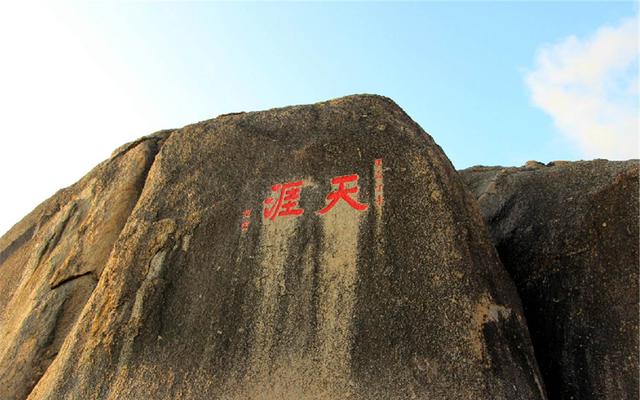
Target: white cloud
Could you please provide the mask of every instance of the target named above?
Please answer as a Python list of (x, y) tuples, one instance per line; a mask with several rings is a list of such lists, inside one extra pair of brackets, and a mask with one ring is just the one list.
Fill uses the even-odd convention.
[(525, 77), (534, 104), (551, 116), (557, 128), (579, 147), (585, 157), (618, 159), (639, 158), (638, 142), (640, 134), (638, 76), (638, 16), (621, 20), (618, 25), (601, 27), (590, 37), (582, 39), (572, 36), (552, 45), (543, 47), (538, 51), (535, 69)]

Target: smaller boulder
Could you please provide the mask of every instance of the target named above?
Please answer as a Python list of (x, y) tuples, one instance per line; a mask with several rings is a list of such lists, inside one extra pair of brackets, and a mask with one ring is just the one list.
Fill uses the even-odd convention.
[(546, 166), (527, 162), (523, 168), (475, 167), (461, 171), (461, 176), (477, 198), (483, 215), (503, 263), (514, 279), (522, 300), (536, 354), (550, 399), (638, 399), (638, 286), (639, 252), (638, 161), (614, 162), (603, 160), (585, 162), (553, 162)]

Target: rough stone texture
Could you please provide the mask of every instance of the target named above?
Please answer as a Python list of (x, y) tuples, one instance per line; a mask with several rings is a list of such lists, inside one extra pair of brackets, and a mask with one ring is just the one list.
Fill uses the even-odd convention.
[[(64, 195), (41, 207), (50, 221), (41, 223), (38, 210), (1, 239), (8, 257), (37, 260), (17, 272), (18, 289), (12, 289), (4, 330), (23, 325), (44, 339), (34, 344), (4, 336), (2, 369), (12, 397), (34, 399), (415, 399), (545, 399), (516, 289), (500, 263), (476, 205), (438, 145), (393, 102), (379, 96), (353, 96), (314, 105), (228, 115), (140, 141), (126, 147)], [(303, 181), (298, 208), (304, 214), (263, 218), (263, 203), (277, 183)], [(369, 208), (358, 211), (342, 200), (326, 214), (315, 213), (326, 205), (334, 177), (359, 174), (358, 188), (348, 184), (352, 198)], [(15, 300), (25, 285), (35, 285), (41, 292), (37, 305)], [(22, 381), (15, 380), (7, 363), (23, 356)], [(103, 184), (102, 192), (84, 188), (92, 176)], [(64, 318), (47, 309), (49, 304), (70, 313)], [(20, 269), (7, 257), (0, 269)], [(123, 185), (131, 188), (127, 195), (116, 195)], [(147, 174), (145, 167), (162, 144)], [(112, 168), (117, 179), (99, 168)], [(73, 300), (47, 299), (53, 294)], [(33, 224), (48, 224), (30, 232)], [(383, 192), (384, 204), (374, 201)], [(122, 217), (104, 217), (110, 212)]]
[(529, 162), (524, 168), (475, 167), (461, 171), (461, 175), (478, 198), (479, 204), (503, 263), (514, 278), (523, 302), (537, 357), (550, 399), (638, 399), (638, 328), (639, 214), (638, 161), (616, 162), (597, 160), (588, 162), (556, 162), (545, 165)]
[(102, 273), (113, 246), (138, 199), (146, 176), (163, 136), (162, 132), (155, 137), (132, 144), (131, 148), (101, 164), (75, 185), (60, 191), (37, 208), (0, 239), (0, 339), (0, 399), (24, 399), (54, 359), (69, 331), (76, 321)]
[(75, 185), (58, 192), (17, 224), (0, 239), (0, 354), (0, 399), (24, 399), (51, 363), (92, 292), (101, 275), (114, 243), (135, 205), (163, 134), (155, 137), (136, 143), (127, 152), (116, 155), (98, 166)]

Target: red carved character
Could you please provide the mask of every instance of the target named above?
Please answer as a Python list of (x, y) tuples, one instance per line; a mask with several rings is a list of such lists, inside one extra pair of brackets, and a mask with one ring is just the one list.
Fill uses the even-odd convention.
[(277, 216), (298, 215), (303, 214), (305, 210), (298, 208), (298, 203), (300, 198), (300, 194), (303, 183), (303, 181), (301, 181), (272, 185), (272, 192), (279, 192), (277, 199), (271, 197), (264, 200), (264, 204), (265, 206), (263, 214), (266, 219), (274, 220)]
[[(352, 174), (354, 175), (341, 176), (333, 178), (330, 182), (334, 185), (338, 185), (338, 189), (328, 194), (326, 198), (330, 203), (316, 213), (320, 214), (324, 214), (331, 210), (340, 199), (344, 200), (353, 208), (359, 211), (367, 210), (368, 205), (358, 202), (351, 197), (350, 194), (354, 194), (358, 192), (357, 182), (359, 178), (357, 174)], [(347, 188), (345, 183), (349, 183), (352, 182), (356, 185)]]
[(250, 223), (250, 221), (244, 221), (241, 223), (241, 227), (242, 231), (248, 231)]
[(242, 213), (243, 218), (240, 227), (241, 225), (241, 230), (245, 232), (248, 231), (250, 223), (251, 211), (250, 209), (244, 209)]

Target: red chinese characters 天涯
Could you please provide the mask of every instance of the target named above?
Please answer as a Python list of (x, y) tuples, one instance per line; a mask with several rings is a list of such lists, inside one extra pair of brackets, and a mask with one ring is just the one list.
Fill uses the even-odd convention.
[[(341, 199), (345, 201), (353, 208), (359, 211), (363, 211), (367, 209), (368, 205), (359, 202), (350, 196), (352, 194), (356, 194), (359, 189), (357, 183), (359, 178), (357, 174), (349, 175), (335, 177), (330, 181), (334, 185), (338, 185), (337, 189), (328, 194), (326, 198), (329, 202), (325, 207), (317, 212), (317, 213), (321, 215), (330, 211)], [(345, 186), (348, 183), (354, 183), (354, 185), (350, 187)]]
[(266, 198), (263, 203), (265, 207), (263, 213), (265, 219), (275, 220), (278, 216), (296, 215), (300, 215), (304, 213), (303, 209), (298, 207), (303, 181), (298, 181), (272, 185), (272, 192), (276, 192), (277, 196)]

